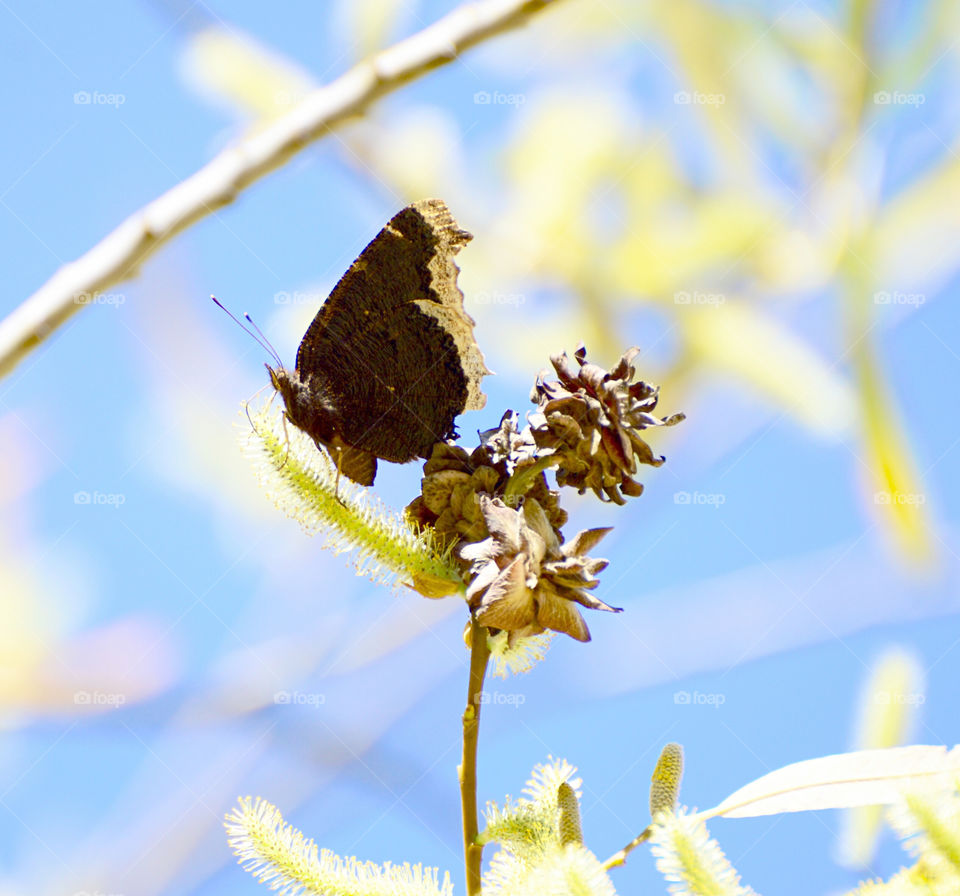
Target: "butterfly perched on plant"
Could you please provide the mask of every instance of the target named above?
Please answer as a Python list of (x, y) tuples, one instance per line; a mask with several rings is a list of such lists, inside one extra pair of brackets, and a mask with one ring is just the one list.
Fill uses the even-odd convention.
[(474, 320), (465, 312), (454, 255), (473, 237), (459, 227), (442, 199), (416, 201), (396, 214), (353, 262), (319, 310), (300, 343), (294, 369), (267, 365), (271, 383), (284, 400), (286, 419), (329, 452), (340, 473), (364, 486), (373, 484), (379, 459), (400, 463), (427, 456), (434, 444), (455, 435), (455, 418), (465, 410), (480, 409), (486, 404), (480, 381), (488, 372), (473, 333)]

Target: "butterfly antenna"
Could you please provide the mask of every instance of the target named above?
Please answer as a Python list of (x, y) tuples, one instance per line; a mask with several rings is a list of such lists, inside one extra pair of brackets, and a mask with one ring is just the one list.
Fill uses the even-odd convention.
[(269, 341), (247, 312), (243, 314), (245, 319), (259, 336), (261, 341), (265, 345), (276, 360), (282, 367), (282, 362), (277, 352)]
[(211, 300), (222, 310), (263, 348), (269, 353), (279, 366), (282, 366), (282, 362), (277, 352), (256, 326), (248, 314), (244, 315), (246, 320), (253, 326), (252, 330), (246, 326), (227, 308), (213, 295), (210, 295)]

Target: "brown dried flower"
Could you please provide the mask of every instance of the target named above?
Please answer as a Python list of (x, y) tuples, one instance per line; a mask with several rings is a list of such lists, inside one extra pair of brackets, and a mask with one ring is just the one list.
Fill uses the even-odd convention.
[(432, 527), (445, 545), (482, 541), (489, 534), (481, 511), (478, 494), (494, 495), (501, 480), (506, 480), (506, 472), (502, 466), (491, 463), (484, 448), (479, 447), (470, 455), (461, 447), (442, 442), (435, 445), (424, 467), (424, 475), (421, 486), (422, 492), (407, 508), (407, 515), (420, 525)]
[(658, 399), (659, 388), (640, 381), (633, 383), (635, 369), (632, 363), (639, 351), (636, 347), (629, 349), (611, 372), (586, 361), (586, 349), (581, 345), (574, 354), (579, 369), (572, 364), (565, 353), (550, 358), (560, 381), (547, 381), (539, 377), (530, 397), (539, 406), (529, 417), (537, 447), (558, 454), (557, 484), (575, 487), (582, 495), (589, 487), (603, 500), (625, 503), (624, 495), (639, 496), (644, 486), (633, 479), (638, 463), (659, 467), (665, 459), (655, 455), (639, 433), (648, 426), (672, 426), (684, 419), (683, 413), (660, 419), (653, 415)]
[(539, 451), (530, 427), (526, 426), (522, 431), (518, 429), (518, 413), (510, 410), (505, 412), (498, 427), (480, 433), (480, 440), (491, 462), (496, 464), (503, 463), (508, 474), (512, 475), (516, 469), (532, 463), (537, 459)]
[[(421, 494), (407, 508), (407, 515), (419, 525), (433, 528), (443, 543), (449, 546), (481, 541), (490, 535), (480, 508), (480, 495), (503, 497), (508, 478), (518, 470), (530, 467), (536, 462), (538, 449), (528, 425), (523, 431), (517, 430), (517, 414), (509, 410), (503, 417), (499, 427), (480, 434), (481, 445), (469, 455), (463, 448), (445, 442), (437, 443), (424, 467), (424, 476), (421, 482)], [(517, 502), (527, 495), (539, 501), (557, 532), (567, 520), (567, 513), (559, 507), (559, 493), (548, 488), (543, 472), (535, 476)]]
[(531, 397), (538, 407), (521, 430), (517, 413), (508, 410), (497, 428), (480, 433), (480, 444), (471, 454), (449, 442), (435, 444), (425, 465), (421, 495), (406, 508), (414, 523), (432, 528), (441, 542), (458, 558), (468, 584), (466, 597), (477, 621), (491, 629), (508, 632), (510, 643), (549, 630), (565, 633), (582, 642), (591, 638), (578, 606), (618, 612), (591, 594), (607, 562), (586, 555), (610, 529), (590, 529), (565, 542), (560, 531), (568, 516), (559, 504), (559, 493), (549, 489), (544, 471), (555, 467), (558, 484), (593, 490), (603, 499), (625, 504), (624, 495), (640, 495), (643, 486), (632, 478), (640, 462), (657, 467), (662, 464), (639, 434), (649, 426), (673, 425), (683, 419), (682, 413), (663, 419), (653, 415), (658, 400), (658, 387), (634, 381), (636, 347), (626, 352), (611, 372), (586, 362), (586, 350), (581, 346), (574, 354), (578, 367), (564, 353), (551, 359), (560, 380), (546, 381), (539, 377)]
[(620, 612), (588, 593), (599, 583), (595, 577), (608, 563), (604, 560), (591, 558), (585, 555), (610, 529), (606, 528), (588, 530), (561, 544), (542, 507), (536, 500), (528, 497), (520, 509), (509, 508), (501, 500), (480, 496), (480, 508), (491, 536), (483, 541), (462, 547), (460, 557), (471, 562), (471, 580), (466, 597), (479, 622), (490, 628), (509, 631), (511, 640), (541, 633), (548, 629), (567, 634), (579, 641), (588, 641), (591, 635), (577, 606)]
[[(535, 466), (544, 453), (537, 445), (530, 425), (526, 425), (522, 430), (517, 429), (518, 415), (515, 411), (507, 411), (503, 416), (499, 427), (480, 433), (481, 442), (492, 462), (502, 466), (514, 480), (522, 477), (524, 473), (533, 470), (534, 474), (524, 487), (515, 506), (527, 498), (535, 499), (540, 505), (558, 536), (563, 525), (567, 522), (568, 513), (559, 506), (559, 491), (549, 489), (543, 470), (536, 471)], [(510, 498), (505, 498), (506, 503), (511, 504)]]

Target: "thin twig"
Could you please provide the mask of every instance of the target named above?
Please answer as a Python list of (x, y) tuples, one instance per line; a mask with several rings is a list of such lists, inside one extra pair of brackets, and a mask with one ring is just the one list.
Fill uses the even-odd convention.
[(96, 294), (134, 275), (140, 266), (162, 246), (188, 227), (236, 199), (244, 189), (347, 120), (362, 113), (375, 100), (423, 74), (449, 62), (474, 45), (524, 23), (532, 15), (558, 0), (480, 0), (459, 7), (427, 28), (366, 60), (329, 84), (318, 89), (274, 123), (223, 151), (197, 172), (135, 213), (84, 255), (59, 269), (46, 283), (0, 323), (0, 376), (6, 375), (24, 357), (83, 305), (91, 304)]
[(624, 864), (627, 856), (630, 852), (650, 838), (653, 832), (653, 827), (649, 826), (628, 844), (605, 861), (602, 866), (604, 870), (609, 870), (614, 867)]
[(478, 834), (477, 781), (477, 752), (482, 692), (484, 680), (490, 653), (487, 641), (487, 628), (471, 620), (471, 655), (467, 702), (462, 718), (463, 730), (463, 745), (462, 760), (459, 770), (462, 809), (467, 896), (480, 896), (481, 888), (482, 845), (476, 843)]

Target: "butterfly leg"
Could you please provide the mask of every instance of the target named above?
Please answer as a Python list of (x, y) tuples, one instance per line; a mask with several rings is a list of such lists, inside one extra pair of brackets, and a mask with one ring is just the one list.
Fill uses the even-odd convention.
[(338, 449), (337, 452), (337, 472), (335, 480), (335, 496), (339, 502), (338, 488), (341, 475), (342, 457), (342, 450)]
[[(342, 467), (343, 449), (338, 446), (333, 449), (336, 456), (336, 472), (334, 494), (338, 502), (345, 506), (345, 502), (339, 498), (339, 483), (341, 476)], [(318, 442), (318, 448), (320, 448), (320, 443)]]
[(287, 416), (285, 413), (282, 418), (285, 442), (285, 453), (284, 458), (278, 469), (283, 469), (289, 459), (290, 443), (289, 434), (287, 430)]

